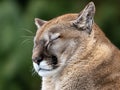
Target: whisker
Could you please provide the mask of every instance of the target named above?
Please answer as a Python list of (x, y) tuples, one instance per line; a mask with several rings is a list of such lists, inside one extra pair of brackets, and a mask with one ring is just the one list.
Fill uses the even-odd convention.
[(29, 42), (33, 40), (27, 39), (26, 39), (22, 41), (21, 45), (22, 45), (29, 41)]
[(23, 38), (34, 38), (34, 36), (20, 36)]
[(32, 71), (32, 75), (33, 77), (36, 73), (35, 69), (33, 67)]
[(21, 44), (24, 44), (29, 41), (33, 41), (34, 36), (21, 36), (21, 38), (25, 38), (22, 42)]
[(58, 63), (60, 64), (56, 64), (55, 66), (64, 65), (66, 64), (64, 63)]
[(31, 30), (25, 28), (22, 30), (24, 30), (29, 33), (34, 34)]

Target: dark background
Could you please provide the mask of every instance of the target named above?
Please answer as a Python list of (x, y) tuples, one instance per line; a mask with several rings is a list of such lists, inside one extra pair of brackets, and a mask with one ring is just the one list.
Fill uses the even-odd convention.
[[(36, 73), (34, 73), (31, 59), (33, 42), (33, 35), (34, 37), (36, 31), (36, 27), (34, 23), (34, 18), (37, 17), (45, 20), (49, 20), (57, 16), (67, 13), (79, 13), (90, 0), (0, 0), (0, 90), (38, 90), (40, 89), (41, 79)], [(95, 21), (102, 29), (105, 32), (107, 37), (119, 48), (120, 48), (120, 0), (93, 0), (96, 6), (96, 10)]]

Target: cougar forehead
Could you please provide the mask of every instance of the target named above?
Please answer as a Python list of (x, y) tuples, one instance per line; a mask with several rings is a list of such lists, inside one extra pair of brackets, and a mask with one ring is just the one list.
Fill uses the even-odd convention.
[[(55, 27), (54, 30), (51, 31), (55, 31), (60, 28), (65, 22), (75, 20), (77, 18), (78, 14), (66, 14), (61, 16), (60, 16), (51, 20), (47, 22), (40, 28), (38, 30), (36, 34), (37, 36), (35, 37), (40, 37), (43, 32), (48, 30), (52, 27), (50, 26), (54, 26), (54, 27), (59, 24), (59, 28), (57, 26), (55, 30)], [(61, 26), (60, 25), (61, 23)]]

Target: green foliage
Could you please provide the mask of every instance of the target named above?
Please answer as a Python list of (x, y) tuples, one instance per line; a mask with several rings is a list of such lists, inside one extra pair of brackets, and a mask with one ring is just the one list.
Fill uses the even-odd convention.
[[(40, 19), (48, 20), (57, 16), (61, 15), (65, 13), (77, 13), (90, 1), (86, 0), (58, 0), (28, 0), (24, 1), (18, 0), (0, 0), (0, 90), (39, 90), (41, 81), (40, 77), (32, 71), (32, 63), (31, 59), (33, 42), (33, 36), (35, 35), (36, 29), (36, 28), (34, 24), (34, 18), (37, 17), (42, 18)], [(108, 37), (114, 44), (120, 48), (120, 22), (119, 24), (120, 19), (120, 15), (119, 8), (120, 8), (119, 3), (117, 0), (112, 1), (108, 0), (105, 1), (101, 0), (102, 1), (92, 0), (95, 2), (96, 6), (96, 11), (95, 20), (98, 24), (104, 31)]]

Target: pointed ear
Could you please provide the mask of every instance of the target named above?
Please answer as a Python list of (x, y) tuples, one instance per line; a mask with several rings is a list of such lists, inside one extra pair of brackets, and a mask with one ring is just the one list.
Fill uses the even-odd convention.
[(83, 10), (79, 15), (77, 19), (72, 22), (75, 27), (80, 30), (87, 31), (90, 35), (91, 32), (94, 19), (95, 10), (95, 6), (93, 2), (90, 2)]
[(37, 27), (38, 28), (39, 28), (44, 24), (48, 21), (45, 21), (38, 18), (35, 18), (35, 23)]

